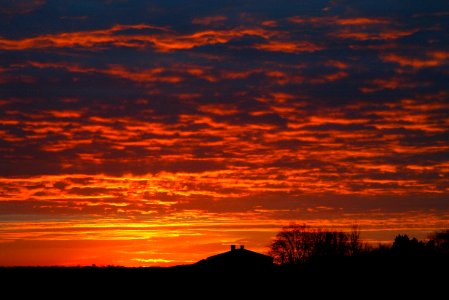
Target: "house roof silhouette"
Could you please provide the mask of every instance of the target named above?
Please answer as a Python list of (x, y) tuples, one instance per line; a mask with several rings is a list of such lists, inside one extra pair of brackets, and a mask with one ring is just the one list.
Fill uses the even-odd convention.
[(228, 269), (243, 268), (259, 269), (273, 267), (273, 258), (269, 256), (259, 253), (245, 249), (242, 244), (238, 249), (235, 245), (231, 245), (231, 249), (229, 251), (209, 257), (197, 263), (200, 265), (212, 268)]

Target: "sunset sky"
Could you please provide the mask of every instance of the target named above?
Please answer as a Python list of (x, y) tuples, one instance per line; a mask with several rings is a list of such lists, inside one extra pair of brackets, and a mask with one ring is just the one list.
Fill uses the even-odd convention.
[(228, 249), (230, 244), (243, 244), (250, 249), (264, 253), (278, 229), (292, 222), (346, 229), (357, 223), (366, 242), (389, 242), (398, 232), (425, 238), (429, 231), (449, 227), (449, 2), (413, 0), (342, 1), (306, 0), (189, 1), (171, 0), (2, 0), (0, 7), (0, 265), (104, 265), (145, 266), (190, 263)]

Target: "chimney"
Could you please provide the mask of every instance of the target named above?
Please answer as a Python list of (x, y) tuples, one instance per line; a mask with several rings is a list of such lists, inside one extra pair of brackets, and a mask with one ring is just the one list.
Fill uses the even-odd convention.
[(231, 245), (231, 251), (235, 251), (236, 250), (236, 246), (235, 245)]
[(243, 250), (244, 249), (244, 245), (240, 245), (240, 250)]

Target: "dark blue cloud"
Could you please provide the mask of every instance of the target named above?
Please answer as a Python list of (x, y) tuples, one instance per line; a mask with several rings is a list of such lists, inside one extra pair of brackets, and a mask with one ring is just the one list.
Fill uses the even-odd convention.
[[(441, 0), (426, 4), (421, 1), (273, 1), (47, 1), (19, 4), (10, 1), (0, 17), (0, 121), (1, 176), (32, 176), (54, 174), (114, 175), (228, 171), (234, 176), (274, 180), (256, 185), (275, 190), (288, 183), (279, 181), (298, 180), (291, 185), (300, 186), (299, 182), (323, 183), (323, 188), (334, 192), (359, 193), (364, 190), (409, 192), (424, 186), (430, 191), (446, 194), (447, 152), (449, 103), (447, 90), (449, 57), (447, 37), (449, 5)], [(258, 170), (251, 177), (234, 170)], [(300, 172), (304, 178), (296, 179), (292, 172)], [(301, 195), (301, 187), (290, 191)]]

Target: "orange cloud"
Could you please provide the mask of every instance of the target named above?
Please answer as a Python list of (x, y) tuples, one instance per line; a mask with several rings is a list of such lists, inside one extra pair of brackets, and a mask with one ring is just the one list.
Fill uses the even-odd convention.
[(49, 113), (53, 116), (59, 118), (78, 118), (82, 116), (81, 112), (77, 111), (71, 111), (65, 110), (63, 111), (51, 111), (47, 112)]
[(335, 27), (335, 25), (339, 26), (333, 30), (330, 34), (339, 38), (346, 39), (351, 39), (363, 41), (372, 40), (394, 40), (411, 35), (419, 31), (416, 29), (404, 29), (398, 28), (399, 24), (395, 24), (391, 19), (383, 18), (369, 18), (365, 17), (351, 18), (341, 18), (336, 16), (330, 17), (304, 17), (296, 16), (288, 19), (291, 22), (297, 24), (307, 24), (316, 27), (330, 26)]
[(391, 62), (396, 63), (404, 67), (410, 67), (418, 69), (419, 68), (434, 67), (438, 67), (447, 64), (449, 59), (449, 52), (439, 51), (430, 51), (426, 53), (424, 58), (407, 57), (392, 53), (388, 54), (382, 54), (381, 59), (386, 62)]
[(324, 48), (314, 43), (306, 41), (291, 42), (289, 41), (269, 41), (268, 43), (256, 45), (255, 48), (268, 51), (277, 52), (297, 53), (302, 52), (313, 52), (322, 50)]
[[(1, 100), (0, 106), (0, 265), (29, 264), (108, 264), (132, 266), (167, 265), (190, 263), (225, 250), (233, 243), (244, 244), (252, 250), (264, 252), (269, 241), (282, 226), (293, 221), (317, 226), (347, 228), (356, 221), (362, 228), (364, 237), (368, 242), (389, 241), (399, 232), (417, 232), (424, 237), (431, 230), (448, 226), (447, 200), (449, 192), (448, 93), (444, 85), (449, 56), (445, 46), (442, 19), (427, 20), (363, 15), (348, 17), (328, 14), (338, 12), (329, 8), (318, 17), (307, 14), (285, 19), (277, 14), (219, 10), (210, 16), (189, 15), (173, 20), (172, 11), (157, 11), (157, 21), (173, 27), (160, 27), (144, 24), (97, 27), (99, 20), (89, 17), (59, 16), (65, 29), (69, 24), (73, 31), (58, 32), (55, 26), (32, 26), (42, 13), (38, 9), (25, 27), (20, 25), (0, 38), (0, 52), (7, 54), (0, 67)], [(5, 26), (12, 27), (23, 18), (11, 16)], [(407, 45), (417, 45), (426, 40), (430, 47), (407, 49)], [(151, 17), (144, 12), (135, 22), (141, 22)], [(364, 11), (346, 10), (345, 16)], [(101, 24), (107, 24), (108, 16), (102, 16)]]
[(369, 31), (358, 31), (351, 29), (341, 29), (336, 32), (335, 35), (340, 38), (347, 39), (351, 39), (363, 41), (372, 40), (395, 40), (404, 37), (409, 36), (417, 32), (417, 29), (410, 29), (406, 30), (400, 29), (388, 29), (377, 31), (367, 32)]
[[(118, 47), (144, 48), (153, 47), (160, 51), (169, 51), (184, 50), (206, 45), (224, 44), (229, 42), (234, 39), (249, 36), (257, 36), (268, 41), (254, 46), (257, 49), (269, 51), (290, 52), (314, 52), (322, 49), (322, 47), (311, 42), (307, 41), (291, 41), (285, 32), (278, 32), (274, 30), (268, 30), (260, 28), (238, 28), (227, 30), (206, 30), (184, 35), (178, 34), (165, 28), (141, 24), (137, 25), (115, 25), (109, 29), (67, 33), (51, 34), (17, 40), (0, 38), (0, 49), (7, 50), (18, 50), (54, 48), (66, 48), (79, 47), (99, 49), (113, 46)], [(150, 29), (157, 30), (152, 34), (143, 34), (138, 31)], [(285, 40), (270, 40), (275, 36), (284, 36)], [(135, 30), (136, 34), (123, 34), (127, 30)]]
[[(208, 30), (196, 32), (192, 34), (182, 35), (177, 34), (165, 28), (141, 24), (137, 25), (115, 25), (109, 29), (67, 33), (51, 34), (18, 40), (4, 39), (0, 39), (0, 49), (7, 50), (19, 50), (32, 49), (86, 47), (84, 48), (102, 48), (110, 46), (138, 48), (153, 47), (160, 51), (170, 51), (188, 49), (200, 46), (226, 43), (235, 38), (251, 35), (269, 39), (275, 33), (262, 29), (246, 29), (242, 28), (229, 30)], [(139, 30), (145, 30), (150, 29), (157, 30), (157, 33), (151, 34), (146, 34), (138, 33)], [(126, 30), (135, 30), (137, 34), (122, 34)]]
[(337, 24), (342, 25), (347, 25), (351, 26), (355, 25), (359, 26), (360, 25), (370, 25), (387, 24), (391, 23), (391, 21), (387, 19), (377, 18), (372, 18), (360, 17), (358, 18), (346, 18), (342, 19), (338, 18), (336, 21)]
[(198, 109), (201, 111), (217, 115), (230, 115), (237, 114), (240, 112), (235, 105), (229, 104), (205, 104), (207, 105), (203, 105)]
[(104, 45), (110, 43), (114, 43), (123, 46), (130, 46), (141, 47), (138, 40), (150, 42), (152, 39), (144, 39), (144, 36), (120, 35), (120, 31), (132, 29), (136, 30), (145, 29), (155, 29), (164, 31), (167, 29), (153, 26), (139, 24), (141, 25), (116, 25), (109, 29), (101, 30), (96, 30), (81, 32), (77, 32), (53, 34), (44, 35), (32, 38), (27, 38), (19, 40), (0, 39), (0, 49), (7, 50), (23, 50), (33, 48), (50, 48), (55, 47), (59, 48), (64, 47), (92, 47)]

